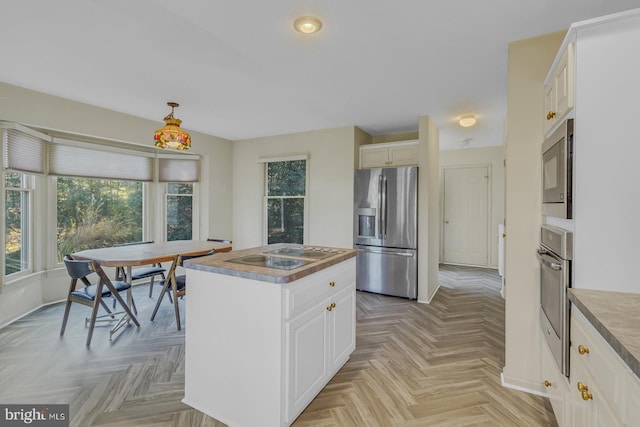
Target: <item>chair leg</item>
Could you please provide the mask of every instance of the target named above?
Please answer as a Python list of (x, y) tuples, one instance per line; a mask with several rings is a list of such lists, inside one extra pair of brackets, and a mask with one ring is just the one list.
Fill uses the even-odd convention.
[(180, 315), (178, 302), (177, 289), (176, 290), (177, 284), (174, 283), (172, 287), (173, 299), (174, 309), (176, 318), (177, 330), (179, 331), (181, 330)]
[(134, 314), (137, 315), (138, 315), (137, 309), (134, 298), (133, 299), (133, 295), (131, 295), (131, 302)]
[(149, 298), (152, 298), (154, 282), (154, 277), (156, 276), (151, 276), (149, 288)]
[(89, 347), (92, 339), (93, 332), (95, 325), (99, 308), (102, 302), (101, 293), (102, 286), (98, 286), (98, 288), (94, 302), (91, 316), (90, 321), (88, 334), (86, 344), (87, 347)]
[(163, 298), (164, 298), (164, 295), (168, 293), (168, 286), (170, 282), (170, 280), (165, 280), (161, 293), (158, 298), (153, 312), (151, 317), (151, 321), (153, 321), (156, 315)]
[[(108, 314), (110, 314), (112, 318), (116, 318), (115, 317), (112, 313), (112, 312), (108, 307), (102, 298), (100, 301), (100, 305), (105, 309)], [(115, 303), (115, 300), (114, 301)]]
[(70, 312), (70, 309), (72, 301), (69, 299), (67, 299), (62, 325), (60, 333), (61, 336), (63, 336), (66, 328), (66, 326)]

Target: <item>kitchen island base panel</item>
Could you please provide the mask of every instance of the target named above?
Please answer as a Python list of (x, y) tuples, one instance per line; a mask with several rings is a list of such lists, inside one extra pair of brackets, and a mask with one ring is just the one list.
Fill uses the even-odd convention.
[[(186, 324), (185, 343), (185, 403), (221, 421), (233, 426), (274, 425), (270, 420), (280, 419), (279, 391), (281, 387), (281, 362), (282, 332), (275, 325), (279, 325), (281, 320), (279, 285), (187, 269), (188, 295), (185, 301)], [(238, 411), (239, 406), (245, 409)]]
[[(189, 293), (186, 303), (185, 397), (183, 402), (220, 421), (235, 426), (289, 426), (346, 362), (355, 347), (355, 257), (289, 283), (279, 284), (193, 269), (186, 269)], [(307, 291), (315, 298), (315, 305), (303, 295)], [(305, 304), (291, 304), (296, 300)]]

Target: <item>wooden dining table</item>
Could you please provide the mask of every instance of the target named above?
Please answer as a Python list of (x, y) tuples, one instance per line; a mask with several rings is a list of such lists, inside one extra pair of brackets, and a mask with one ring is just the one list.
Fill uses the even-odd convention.
[(178, 240), (166, 242), (138, 244), (134, 245), (107, 247), (103, 248), (83, 250), (72, 254), (73, 258), (77, 259), (98, 261), (104, 267), (127, 267), (127, 278), (131, 278), (131, 269), (135, 266), (149, 265), (154, 263), (172, 261), (176, 255), (200, 255), (209, 252), (212, 248), (217, 252), (227, 252), (231, 250), (231, 244), (217, 241), (185, 240)]
[[(217, 252), (229, 252), (232, 248), (231, 243), (217, 241), (187, 240), (172, 241), (155, 243), (144, 243), (132, 245), (118, 246), (84, 250), (70, 254), (75, 259), (97, 261), (102, 267), (122, 267), (127, 269), (127, 282), (131, 285), (132, 267), (171, 261), (178, 255), (200, 255), (205, 254), (213, 249)], [(132, 303), (132, 297), (129, 289), (127, 293), (127, 304), (131, 309)]]

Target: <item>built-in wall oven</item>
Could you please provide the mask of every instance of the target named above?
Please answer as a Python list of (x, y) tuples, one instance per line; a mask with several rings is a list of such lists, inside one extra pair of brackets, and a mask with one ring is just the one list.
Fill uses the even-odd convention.
[(567, 291), (571, 283), (571, 266), (573, 239), (572, 232), (556, 227), (544, 224), (541, 228), (540, 246), (536, 254), (540, 264), (540, 320), (543, 333), (560, 371), (566, 376), (569, 377), (569, 303)]
[(550, 216), (572, 219), (572, 176), (574, 123), (573, 119), (567, 119), (561, 123), (557, 129), (545, 140), (542, 146), (542, 181), (543, 186), (542, 197), (542, 214)]

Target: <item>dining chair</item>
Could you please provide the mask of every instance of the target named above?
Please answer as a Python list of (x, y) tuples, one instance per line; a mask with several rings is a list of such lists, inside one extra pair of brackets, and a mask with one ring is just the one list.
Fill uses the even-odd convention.
[[(231, 240), (223, 239), (212, 238), (208, 238), (207, 241), (229, 244), (231, 247), (232, 242)], [(219, 249), (218, 252), (228, 252), (232, 250), (232, 247), (224, 249)]]
[(231, 244), (233, 242), (230, 240), (224, 239), (208, 238), (207, 241), (212, 241), (216, 242), (227, 243)]
[[(71, 304), (75, 302), (92, 307), (91, 317), (85, 320), (85, 325), (89, 322), (89, 327), (86, 346), (90, 346), (95, 325), (99, 321), (116, 321), (116, 315), (125, 313), (129, 317), (124, 317), (110, 330), (110, 339), (117, 330), (131, 320), (139, 327), (138, 321), (119, 293), (130, 289), (131, 285), (123, 281), (111, 281), (97, 261), (76, 260), (67, 254), (64, 258), (65, 265), (71, 280), (60, 335), (64, 335), (70, 312)], [(113, 297), (123, 307), (123, 312), (112, 312), (105, 303), (104, 298)], [(95, 272), (98, 277), (96, 284), (92, 284), (88, 277)], [(97, 315), (101, 305), (108, 314)], [(78, 288), (78, 280), (84, 284), (84, 288)], [(135, 305), (131, 296), (132, 305)]]
[[(132, 273), (131, 282), (143, 279), (150, 279), (149, 288), (149, 297), (152, 297), (154, 285), (154, 280), (157, 275), (161, 276), (164, 281), (166, 269), (162, 267), (161, 263), (155, 263), (148, 267), (141, 267), (132, 269)], [(127, 281), (126, 272), (124, 267), (116, 267), (116, 280)], [(140, 242), (133, 242), (113, 245), (116, 247), (138, 245), (155, 243), (153, 241), (144, 241)]]
[(168, 278), (162, 282), (163, 286), (161, 293), (158, 297), (154, 310), (151, 317), (151, 321), (154, 320), (163, 298), (166, 293), (170, 301), (172, 300), (174, 307), (177, 329), (181, 331), (180, 313), (179, 311), (178, 298), (186, 295), (186, 275), (184, 274), (176, 276), (176, 269), (183, 266), (184, 261), (214, 254), (215, 250), (212, 248), (209, 252), (198, 255), (176, 255), (167, 274)]

